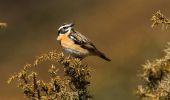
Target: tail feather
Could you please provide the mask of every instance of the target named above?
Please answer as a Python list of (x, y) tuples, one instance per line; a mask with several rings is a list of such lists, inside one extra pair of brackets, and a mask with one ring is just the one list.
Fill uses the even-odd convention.
[(111, 60), (104, 55), (102, 55), (98, 56), (105, 60), (110, 62)]
[(105, 54), (99, 51), (96, 52), (97, 56), (98, 56), (103, 59), (110, 62), (112, 60), (108, 58), (104, 55)]

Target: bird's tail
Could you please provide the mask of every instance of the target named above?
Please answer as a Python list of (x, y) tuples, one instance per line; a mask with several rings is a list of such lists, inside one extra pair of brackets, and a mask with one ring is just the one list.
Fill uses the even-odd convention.
[(96, 53), (96, 55), (105, 60), (110, 62), (112, 60), (108, 58), (104, 55), (105, 54), (97, 50)]

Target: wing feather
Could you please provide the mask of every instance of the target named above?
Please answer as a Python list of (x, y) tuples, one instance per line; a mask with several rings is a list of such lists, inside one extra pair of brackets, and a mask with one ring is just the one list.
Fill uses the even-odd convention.
[(97, 50), (96, 49), (96, 48), (92, 42), (90, 40), (80, 33), (75, 31), (76, 32), (72, 32), (69, 36), (69, 38), (71, 38), (75, 43), (80, 45), (82, 48), (87, 49), (93, 51)]

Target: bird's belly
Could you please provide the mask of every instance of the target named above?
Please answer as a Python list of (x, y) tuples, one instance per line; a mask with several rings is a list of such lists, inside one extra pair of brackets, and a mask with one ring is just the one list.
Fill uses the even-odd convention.
[(61, 44), (63, 48), (65, 51), (66, 52), (70, 54), (70, 55), (75, 57), (78, 58), (83, 58), (89, 55), (90, 54), (88, 50), (83, 48), (79, 45), (75, 44), (71, 39), (65, 37), (65, 39), (64, 37), (61, 41)]
[(79, 58), (83, 58), (89, 55), (89, 52), (87, 51), (82, 51), (84, 52), (73, 49), (68, 48), (64, 48), (64, 51), (74, 57)]

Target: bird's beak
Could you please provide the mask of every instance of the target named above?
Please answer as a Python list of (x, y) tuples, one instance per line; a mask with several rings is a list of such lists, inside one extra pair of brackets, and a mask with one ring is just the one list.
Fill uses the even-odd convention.
[(58, 35), (57, 40), (60, 41), (62, 37), (60, 35), (59, 37)]
[(70, 27), (73, 27), (75, 24), (74, 23), (70, 23)]

